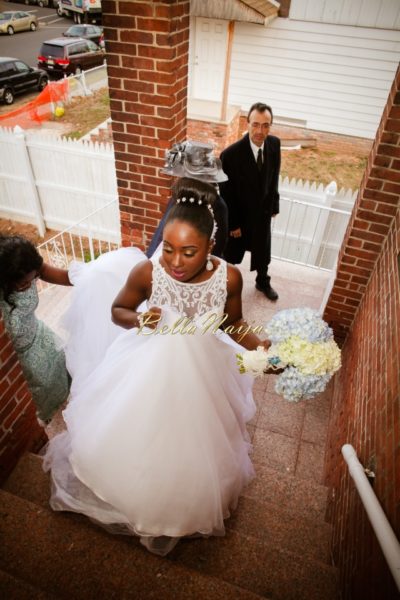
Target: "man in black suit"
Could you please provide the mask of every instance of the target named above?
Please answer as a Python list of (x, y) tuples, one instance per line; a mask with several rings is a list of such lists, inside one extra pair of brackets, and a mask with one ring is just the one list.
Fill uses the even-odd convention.
[(228, 177), (228, 181), (220, 184), (221, 194), (228, 206), (229, 238), (223, 257), (229, 262), (236, 264), (241, 263), (246, 250), (251, 251), (251, 271), (257, 270), (256, 289), (264, 293), (267, 298), (273, 301), (278, 300), (278, 293), (271, 287), (268, 272), (271, 255), (271, 218), (279, 213), (279, 196), (278, 187), (281, 157), (279, 138), (269, 134), (273, 118), (272, 110), (267, 104), (257, 103), (251, 106), (248, 115), (248, 133), (240, 140), (226, 148), (221, 154), (222, 166)]

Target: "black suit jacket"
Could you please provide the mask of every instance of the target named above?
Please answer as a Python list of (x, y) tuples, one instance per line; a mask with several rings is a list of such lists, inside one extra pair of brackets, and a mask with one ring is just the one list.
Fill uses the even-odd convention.
[(220, 191), (228, 207), (229, 232), (240, 227), (242, 234), (242, 238), (235, 238), (229, 237), (228, 245), (225, 252), (225, 257), (229, 262), (240, 263), (246, 250), (251, 250), (251, 270), (265, 271), (270, 261), (271, 231), (271, 216), (279, 213), (279, 195), (278, 188), (281, 156), (279, 138), (270, 135), (266, 138), (263, 148), (264, 160), (262, 172), (259, 173), (247, 133), (242, 139), (225, 149), (221, 154), (222, 166), (229, 179), (228, 181), (220, 184)]

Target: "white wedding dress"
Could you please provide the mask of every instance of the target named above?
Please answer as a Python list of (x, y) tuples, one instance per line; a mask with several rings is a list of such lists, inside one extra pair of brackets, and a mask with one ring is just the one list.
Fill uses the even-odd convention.
[[(51, 507), (56, 510), (68, 510), (83, 513), (115, 533), (128, 533), (140, 536), (142, 543), (151, 551), (163, 555), (170, 551), (182, 535), (224, 535), (224, 521), (235, 507), (242, 489), (255, 474), (249, 457), (250, 444), (245, 424), (255, 413), (251, 389), (253, 380), (250, 376), (240, 374), (236, 362), (236, 352), (242, 349), (225, 334), (205, 327), (207, 319), (222, 316), (226, 299), (227, 264), (221, 260), (208, 281), (193, 284), (176, 281), (165, 272), (158, 258), (153, 258), (153, 286), (148, 305), (162, 307), (162, 322), (157, 328), (165, 327), (163, 334), (146, 329), (119, 330), (98, 363), (89, 374), (78, 373), (71, 400), (64, 413), (67, 431), (55, 437), (49, 444), (45, 458), (45, 468), (51, 469), (52, 481)], [(108, 260), (114, 274), (121, 267), (119, 250)], [(191, 329), (176, 331), (176, 324), (181, 316), (190, 318)], [(71, 307), (69, 318), (73, 320), (74, 309), (85, 310), (77, 300)], [(98, 322), (96, 336), (106, 324)], [(137, 262), (143, 258), (138, 255), (132, 258)], [(81, 354), (86, 341), (81, 340)], [(90, 331), (83, 333), (90, 338)]]

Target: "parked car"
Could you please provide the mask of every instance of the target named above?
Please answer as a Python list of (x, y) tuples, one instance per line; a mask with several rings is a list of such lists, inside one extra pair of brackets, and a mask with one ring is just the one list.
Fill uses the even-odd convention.
[(40, 54), (38, 58), (38, 67), (56, 75), (73, 74), (78, 74), (85, 70), (101, 65), (104, 61), (104, 53), (102, 49), (92, 41), (81, 38), (54, 38), (43, 43), (41, 47)]
[(18, 3), (22, 3), (26, 5), (37, 5), (40, 7), (56, 7), (58, 0), (7, 0), (7, 2)]
[(101, 47), (104, 47), (104, 41), (103, 28), (95, 25), (82, 24), (80, 25), (74, 25), (68, 28), (63, 34), (63, 36), (68, 37), (79, 37), (85, 39), (89, 39), (93, 41)]
[(26, 63), (18, 59), (9, 57), (0, 57), (0, 100), (9, 105), (13, 103), (15, 95), (22, 93), (35, 87), (41, 92), (48, 83), (48, 75), (42, 70), (28, 66)]
[(22, 11), (5, 11), (0, 14), (0, 33), (6, 33), (12, 36), (15, 32), (28, 30), (35, 31), (38, 27), (38, 22), (36, 17), (32, 14)]
[(55, 0), (24, 0), (24, 3), (27, 5), (31, 4), (36, 5), (40, 7), (44, 7), (55, 8), (57, 7), (57, 1)]

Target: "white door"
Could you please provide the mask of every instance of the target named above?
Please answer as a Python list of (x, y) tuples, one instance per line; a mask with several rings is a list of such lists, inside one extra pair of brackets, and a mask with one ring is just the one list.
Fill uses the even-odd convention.
[(226, 57), (227, 41), (228, 21), (224, 20), (208, 19), (197, 17), (196, 21), (193, 76), (193, 98), (221, 101), (222, 97)]

